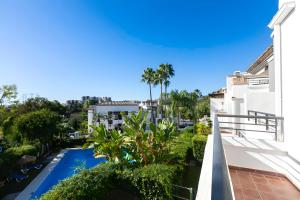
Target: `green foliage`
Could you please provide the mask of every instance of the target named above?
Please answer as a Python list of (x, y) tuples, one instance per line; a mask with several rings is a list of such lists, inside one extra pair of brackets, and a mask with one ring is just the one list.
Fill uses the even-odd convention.
[(130, 170), (125, 170), (124, 173), (126, 178), (130, 180), (129, 182), (139, 191), (141, 199), (150, 200), (163, 200), (172, 199), (172, 184), (176, 176), (177, 168), (174, 166), (170, 166), (162, 164), (154, 164), (150, 165), (147, 165), (141, 168), (138, 168), (132, 171)]
[(192, 139), (194, 135), (193, 133), (193, 129), (189, 129), (191, 128), (187, 129), (177, 136), (171, 143), (171, 153), (176, 160), (180, 163), (183, 163), (189, 155), (188, 154), (192, 148)]
[(85, 199), (96, 200), (105, 200), (105, 196), (109, 190), (113, 187), (113, 180), (116, 176), (116, 170), (114, 166), (110, 164), (101, 164), (95, 168), (88, 170), (83, 170), (78, 174), (61, 182), (48, 192), (39, 199), (44, 200), (81, 200)]
[(167, 158), (170, 151), (170, 141), (174, 138), (176, 131), (174, 124), (167, 120), (163, 120), (156, 126), (150, 122), (150, 130), (146, 131), (147, 112), (145, 113), (141, 110), (136, 114), (132, 112), (130, 117), (125, 116), (123, 128), (123, 134), (119, 131), (115, 130), (108, 131), (102, 123), (99, 127), (94, 127), (93, 138), (89, 140), (85, 148), (91, 144), (95, 146), (94, 150), (96, 154), (105, 155), (110, 162), (117, 162), (128, 163), (128, 161), (134, 161), (138, 165), (167, 162)]
[(193, 144), (193, 152), (194, 156), (198, 161), (202, 161), (203, 160), (205, 148), (207, 140), (207, 136), (206, 135), (196, 134), (193, 138), (192, 140)]
[(211, 134), (211, 128), (203, 123), (197, 123), (195, 126), (196, 133), (199, 134), (206, 135)]
[(44, 109), (54, 112), (61, 115), (64, 115), (66, 111), (66, 107), (61, 104), (57, 101), (50, 101), (46, 98), (40, 97), (34, 97), (36, 98), (31, 98), (27, 99), (24, 103), (19, 105), (18, 109), (18, 113), (21, 114), (38, 111)]
[(202, 98), (198, 103), (197, 110), (199, 118), (203, 118), (206, 114), (206, 116), (210, 116), (210, 100), (209, 96), (206, 96)]
[(39, 139), (42, 143), (51, 142), (53, 138), (54, 135), (58, 133), (58, 129), (57, 125), (60, 120), (60, 116), (57, 114), (53, 112), (48, 110), (43, 109), (38, 111), (32, 112), (22, 115), (17, 119), (16, 124), (17, 129), (25, 140), (29, 140)]
[(17, 165), (17, 161), (24, 155), (28, 155), (37, 156), (37, 154), (40, 149), (40, 143), (36, 142), (38, 143), (25, 145), (18, 147), (12, 147), (5, 150), (4, 152), (0, 153), (0, 176), (2, 176), (7, 175), (8, 171), (9, 170), (15, 168)]
[(54, 199), (59, 200), (73, 200), (92, 199), (105, 200), (108, 194), (114, 189), (121, 188), (125, 185), (129, 187), (138, 192), (138, 196), (142, 199), (151, 200), (158, 199), (172, 199), (172, 183), (178, 169), (173, 166), (158, 164), (148, 165), (140, 168), (132, 169), (120, 170), (120, 165), (105, 163), (106, 164), (101, 164), (94, 168), (89, 170), (83, 170), (78, 174), (61, 182), (50, 191), (41, 197), (41, 200), (50, 200)]
[(126, 150), (125, 143), (125, 136), (121, 134), (121, 132), (116, 130), (108, 131), (105, 126), (106, 125), (100, 124), (100, 126), (98, 127), (93, 127), (94, 130), (93, 135), (93, 139), (91, 140), (94, 144), (94, 150), (96, 154), (101, 155), (105, 155), (110, 162), (119, 162), (123, 160), (124, 154), (125, 148)]
[(1, 106), (13, 103), (13, 102), (17, 97), (17, 89), (16, 85), (2, 85), (4, 86), (0, 87), (0, 106)]

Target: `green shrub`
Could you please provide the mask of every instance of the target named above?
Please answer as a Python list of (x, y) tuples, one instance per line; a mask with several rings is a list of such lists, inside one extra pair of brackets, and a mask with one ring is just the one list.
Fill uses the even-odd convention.
[(203, 123), (197, 123), (195, 126), (196, 133), (198, 134), (207, 135), (211, 134), (211, 128), (207, 125), (206, 125)]
[(192, 139), (194, 135), (192, 132), (186, 131), (184, 131), (174, 139), (171, 143), (171, 155), (172, 155), (176, 158), (173, 158), (179, 161), (179, 162), (183, 162), (187, 160), (185, 159), (188, 157), (190, 157), (189, 153), (192, 149)]
[(4, 152), (0, 153), (0, 170), (1, 174), (0, 175), (1, 177), (5, 175), (11, 170), (12, 170), (17, 167), (17, 161), (24, 155), (29, 155), (36, 156), (39, 150), (39, 143), (37, 143), (33, 145), (29, 144), (27, 145), (23, 145), (19, 147), (12, 147), (5, 150)]
[(193, 146), (193, 152), (194, 156), (198, 161), (202, 161), (203, 160), (205, 148), (207, 140), (207, 136), (205, 135), (198, 134), (194, 136), (192, 140)]
[(112, 181), (115, 178), (116, 170), (111, 164), (106, 163), (98, 166), (90, 170), (85, 170), (81, 171), (78, 175), (73, 176), (61, 182), (48, 192), (39, 199), (43, 200), (72, 200), (95, 199), (105, 199), (105, 196), (108, 191), (113, 188)]
[(54, 148), (70, 148), (79, 146), (83, 146), (86, 142), (86, 138), (80, 138), (76, 139), (64, 138), (61, 140), (57, 138), (57, 139), (54, 140), (53, 145)]
[[(41, 200), (50, 200), (54, 199), (59, 200), (71, 200), (94, 199), (100, 200), (104, 199), (116, 189), (123, 189), (129, 192), (136, 191), (138, 196), (142, 199), (151, 200), (155, 199), (159, 200), (168, 199), (172, 199), (172, 184), (176, 173), (177, 167), (160, 164), (149, 165), (139, 168), (121, 170), (120, 165), (105, 163), (105, 164), (101, 164), (94, 168), (89, 170), (84, 170), (77, 175), (74, 176), (61, 182), (51, 190), (41, 197)], [(128, 191), (129, 187), (131, 191)]]
[(163, 200), (172, 199), (172, 185), (177, 173), (176, 174), (177, 169), (175, 166), (171, 166), (163, 164), (154, 164), (150, 165), (147, 165), (143, 167), (136, 169), (132, 171), (125, 170), (124, 173), (125, 177), (129, 178), (130, 181), (133, 186), (136, 187), (140, 194), (141, 199), (150, 200), (156, 199), (157, 200)]

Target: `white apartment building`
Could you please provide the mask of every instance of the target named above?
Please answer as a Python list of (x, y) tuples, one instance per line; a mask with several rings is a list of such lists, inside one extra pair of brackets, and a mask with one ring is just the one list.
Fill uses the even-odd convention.
[[(298, 49), (300, 45), (300, 0), (279, 0), (278, 10), (268, 25), (273, 31), (271, 35), (274, 44), (269, 48), (243, 73), (237, 72), (227, 78), (224, 98), (211, 98), (211, 114), (213, 118), (213, 134), (209, 136), (206, 146), (197, 193), (197, 200), (205, 200), (212, 199), (216, 200), (233, 199), (257, 199), (261, 200), (274, 199), (284, 199), (295, 200), (300, 199), (300, 130), (298, 126), (300, 108), (298, 94), (300, 67), (300, 53)], [(253, 132), (259, 135), (272, 135), (276, 137), (266, 138), (251, 138), (242, 132)], [(224, 132), (224, 130), (231, 130), (233, 132)]]
[(247, 114), (249, 110), (252, 111), (257, 111), (274, 114), (275, 112), (275, 108), (274, 91), (275, 87), (274, 78), (274, 66), (273, 45), (269, 46), (262, 55), (258, 57), (256, 61), (248, 68), (246, 72), (237, 71), (230, 75), (226, 78), (226, 88), (224, 91), (224, 97), (215, 97), (211, 98), (211, 111), (212, 115), (217, 112), (224, 112), (230, 114)]
[(92, 106), (88, 109), (88, 131), (90, 134), (93, 130), (91, 126), (97, 126), (101, 123), (105, 125), (108, 130), (120, 128), (123, 123), (123, 118), (122, 113), (127, 114), (125, 115), (130, 115), (130, 113), (139, 111), (139, 104), (134, 102), (124, 101), (113, 101), (111, 102), (99, 103), (99, 104)]

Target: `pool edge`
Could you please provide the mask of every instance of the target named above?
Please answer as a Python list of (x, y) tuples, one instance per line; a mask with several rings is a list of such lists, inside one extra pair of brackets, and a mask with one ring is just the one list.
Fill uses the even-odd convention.
[[(51, 172), (52, 172), (55, 167), (64, 156), (66, 152), (72, 149), (75, 149), (75, 148), (67, 148), (69, 149), (64, 149), (60, 151), (58, 155), (56, 155), (48, 165), (37, 175), (23, 191), (17, 196), (15, 200), (29, 200), (33, 192), (35, 192), (40, 185), (46, 178), (49, 174)], [(81, 148), (77, 148), (76, 149), (80, 149)]]

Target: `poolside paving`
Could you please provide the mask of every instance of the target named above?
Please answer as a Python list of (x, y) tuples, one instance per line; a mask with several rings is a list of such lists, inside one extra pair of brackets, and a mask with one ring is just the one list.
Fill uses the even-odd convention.
[(268, 172), (249, 169), (246, 169), (234, 167), (230, 167), (229, 169), (232, 181), (235, 197), (236, 200), (300, 200), (300, 191), (286, 178), (282, 174), (270, 173)]

